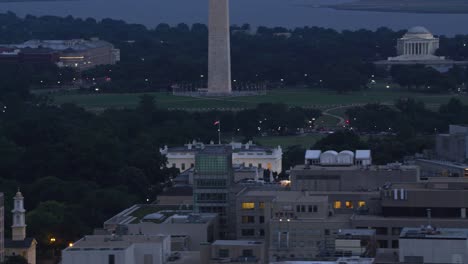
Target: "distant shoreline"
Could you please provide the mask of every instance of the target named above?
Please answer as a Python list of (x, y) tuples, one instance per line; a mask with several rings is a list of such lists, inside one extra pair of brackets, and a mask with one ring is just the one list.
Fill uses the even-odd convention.
[(337, 10), (356, 11), (383, 12), (412, 13), (439, 14), (468, 14), (468, 0), (359, 0), (354, 2), (345, 3), (329, 5), (321, 5), (322, 8), (329, 8)]

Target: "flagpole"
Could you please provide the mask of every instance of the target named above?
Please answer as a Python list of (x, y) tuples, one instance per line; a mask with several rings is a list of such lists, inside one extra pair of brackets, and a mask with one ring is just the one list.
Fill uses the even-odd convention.
[(218, 125), (218, 142), (220, 146), (221, 144), (221, 123), (219, 120)]

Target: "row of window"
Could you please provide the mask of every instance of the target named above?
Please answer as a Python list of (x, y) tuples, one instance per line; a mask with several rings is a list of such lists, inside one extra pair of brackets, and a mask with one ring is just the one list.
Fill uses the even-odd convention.
[(346, 208), (351, 209), (355, 207), (356, 204), (358, 208), (360, 207), (364, 207), (366, 206), (366, 202), (364, 201), (359, 201), (356, 203), (352, 201), (344, 201), (346, 202), (339, 201), (335, 201), (334, 203), (334, 207), (335, 209), (339, 209)]
[[(255, 222), (255, 217), (253, 216), (244, 216), (240, 217), (242, 218), (241, 220), (242, 224), (254, 224)], [(263, 216), (259, 216), (258, 219), (258, 221), (260, 224), (265, 222), (265, 217)]]
[[(242, 206), (242, 210), (251, 210), (255, 209), (256, 205), (255, 202), (243, 202), (241, 206)], [(260, 209), (264, 209), (265, 207), (265, 203), (263, 202), (259, 202), (258, 204), (258, 208)]]
[[(233, 256), (230, 256), (230, 252), (229, 249), (219, 249), (218, 252), (218, 257), (221, 258), (229, 258)], [(243, 250), (242, 251), (242, 256), (239, 257), (252, 257), (254, 256), (253, 251), (252, 249), (245, 249)]]
[(318, 206), (316, 205), (296, 205), (296, 212), (299, 213), (303, 213), (307, 212), (312, 213), (312, 212), (314, 213), (318, 212)]
[(265, 232), (264, 229), (259, 229), (257, 234), (256, 235), (256, 230), (252, 228), (253, 229), (241, 229), (241, 236), (247, 236), (245, 237), (254, 236), (265, 236)]
[[(181, 171), (185, 171), (186, 170), (186, 166), (185, 163), (181, 163)], [(194, 166), (194, 165), (192, 162), (190, 165), (190, 168), (193, 168)], [(173, 163), (172, 166), (174, 168), (176, 168), (176, 163)]]

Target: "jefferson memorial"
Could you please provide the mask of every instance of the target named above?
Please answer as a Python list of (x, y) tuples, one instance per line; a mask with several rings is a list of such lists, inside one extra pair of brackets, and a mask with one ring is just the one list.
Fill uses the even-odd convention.
[(439, 47), (439, 38), (435, 37), (429, 30), (421, 26), (416, 26), (409, 29), (402, 37), (398, 39), (396, 47), (397, 53), (395, 57), (390, 57), (386, 60), (377, 61), (374, 63), (378, 66), (383, 66), (389, 68), (393, 65), (405, 65), (420, 64), (432, 67), (442, 72), (446, 71), (455, 65), (466, 66), (468, 63), (467, 61), (455, 61), (447, 59), (443, 56), (436, 56), (435, 54)]
[(394, 61), (403, 61), (434, 60), (444, 60), (446, 57), (439, 57), (434, 55), (436, 51), (439, 47), (439, 38), (434, 37), (434, 35), (425, 28), (420, 26), (416, 26), (409, 29), (405, 35), (397, 41), (397, 57), (391, 57), (387, 60)]

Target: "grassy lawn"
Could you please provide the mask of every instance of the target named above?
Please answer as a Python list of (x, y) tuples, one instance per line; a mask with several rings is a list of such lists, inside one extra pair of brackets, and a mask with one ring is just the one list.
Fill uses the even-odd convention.
[[(457, 95), (427, 95), (416, 93), (411, 93), (399, 90), (376, 88), (365, 91), (361, 91), (345, 94), (340, 94), (325, 90), (287, 89), (269, 91), (267, 95), (259, 96), (232, 97), (210, 98), (199, 98), (180, 96), (176, 96), (165, 93), (152, 93), (159, 107), (171, 109), (203, 110), (214, 109), (238, 109), (255, 107), (258, 103), (285, 103), (292, 106), (310, 107), (324, 109), (340, 105), (362, 104), (369, 103), (392, 103), (397, 99), (403, 97), (412, 97), (423, 101), (429, 105), (436, 105), (447, 102), (448, 100)], [(108, 108), (131, 108), (137, 105), (141, 94), (56, 94), (51, 96), (56, 104), (69, 103), (74, 103), (91, 110), (96, 110)], [(456, 96), (465, 103), (468, 103), (468, 96)]]
[(319, 140), (325, 136), (317, 133), (313, 135), (288, 136), (279, 136), (259, 137), (255, 138), (254, 141), (264, 146), (274, 147), (281, 146), (283, 150), (290, 146), (299, 145), (308, 148), (312, 146)]

